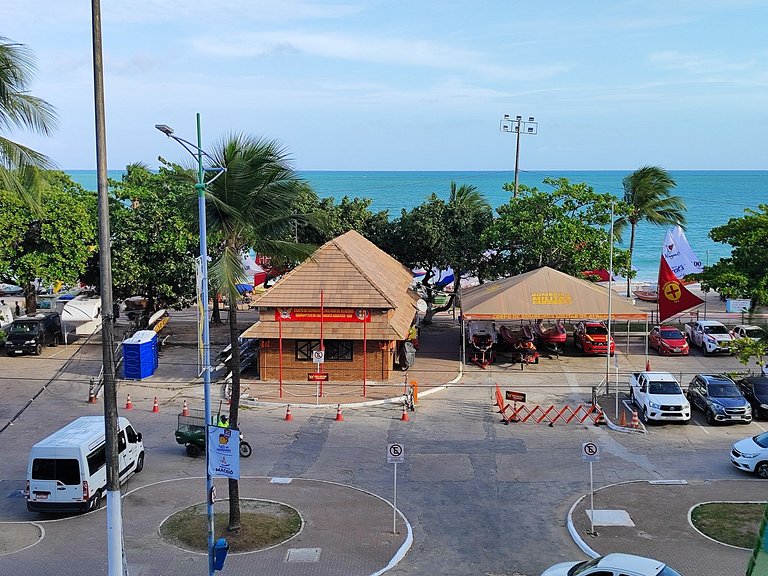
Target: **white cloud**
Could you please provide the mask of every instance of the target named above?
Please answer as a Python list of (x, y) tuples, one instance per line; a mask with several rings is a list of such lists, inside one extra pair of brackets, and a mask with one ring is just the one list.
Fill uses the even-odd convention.
[(742, 72), (754, 68), (756, 64), (755, 60), (731, 61), (722, 58), (696, 53), (687, 53), (676, 51), (662, 51), (650, 54), (648, 58), (649, 62), (670, 70), (684, 71), (693, 74), (714, 74), (732, 72)]

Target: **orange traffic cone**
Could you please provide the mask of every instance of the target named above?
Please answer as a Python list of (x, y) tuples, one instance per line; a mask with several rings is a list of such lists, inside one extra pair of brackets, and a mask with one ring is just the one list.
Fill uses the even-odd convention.
[(403, 404), (402, 415), (400, 420), (403, 421), (409, 421), (409, 416), (408, 416), (405, 404)]
[(185, 399), (183, 403), (182, 416), (189, 416), (189, 412), (188, 405), (186, 400)]
[(284, 420), (286, 421), (290, 421), (292, 420), (292, 416), (291, 412), (290, 405), (287, 405), (287, 408)]
[(622, 410), (619, 424), (622, 427), (626, 427), (627, 422), (626, 421), (626, 414), (624, 410)]
[(152, 410), (153, 413), (158, 413), (159, 411), (159, 406), (158, 401), (156, 395), (154, 398)]
[(639, 428), (639, 423), (638, 414), (636, 410), (632, 410), (632, 417), (631, 422), (630, 424), (631, 428)]
[(651, 371), (651, 364), (649, 358), (646, 362), (645, 369), (645, 371)]
[(602, 409), (599, 409), (598, 416), (596, 420), (595, 421), (595, 426), (598, 426), (602, 424), (605, 424), (605, 418), (604, 413)]
[(343, 421), (343, 418), (340, 407), (340, 404), (337, 404), (337, 411), (335, 419), (335, 421)]
[(97, 401), (94, 390), (93, 386), (91, 385), (89, 389), (88, 403), (96, 403)]
[(130, 395), (129, 393), (127, 396), (127, 399), (125, 407), (126, 410), (131, 410), (133, 407)]

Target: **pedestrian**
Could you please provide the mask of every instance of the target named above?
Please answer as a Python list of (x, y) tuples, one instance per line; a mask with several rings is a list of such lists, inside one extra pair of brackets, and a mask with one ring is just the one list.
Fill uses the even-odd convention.
[(19, 302), (18, 304), (18, 300), (15, 305), (15, 316), (17, 317), (21, 316), (21, 312)]

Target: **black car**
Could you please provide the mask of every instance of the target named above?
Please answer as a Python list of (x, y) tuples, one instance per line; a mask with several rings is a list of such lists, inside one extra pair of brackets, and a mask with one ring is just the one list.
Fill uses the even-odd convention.
[(746, 399), (748, 400), (752, 407), (754, 417), (764, 419), (768, 418), (768, 376), (750, 376), (737, 381), (737, 384)]
[(752, 420), (752, 408), (736, 384), (729, 377), (709, 374), (697, 374), (688, 386), (687, 396), (693, 407), (701, 409), (705, 416), (707, 423), (711, 425), (720, 422), (741, 422), (748, 425)]
[(8, 329), (5, 346), (7, 355), (11, 356), (25, 352), (40, 355), (44, 346), (58, 346), (62, 339), (62, 330), (59, 312), (46, 312), (30, 316), (20, 317), (14, 320)]

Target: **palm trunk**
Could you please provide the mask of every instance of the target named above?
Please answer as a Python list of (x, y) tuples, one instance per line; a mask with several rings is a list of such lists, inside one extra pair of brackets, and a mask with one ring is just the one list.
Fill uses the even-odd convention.
[(218, 294), (214, 294), (212, 299), (213, 301), (213, 308), (211, 322), (216, 325), (222, 325), (221, 314), (221, 308), (219, 299)]
[[(229, 301), (229, 323), (231, 352), (232, 356), (230, 366), (232, 374), (232, 380), (231, 403), (229, 412), (230, 428), (239, 430), (238, 419), (240, 395), (241, 390), (240, 383), (240, 359), (239, 332), (237, 324), (237, 301), (236, 294), (230, 294)], [(239, 532), (241, 528), (241, 518), (238, 480), (232, 479), (228, 480), (229, 497), (229, 519), (228, 532)]]
[(631, 287), (632, 265), (632, 260), (635, 240), (636, 226), (636, 222), (631, 222), (631, 232), (629, 248), (629, 261), (627, 273), (627, 289), (626, 294), (627, 298), (631, 298)]

